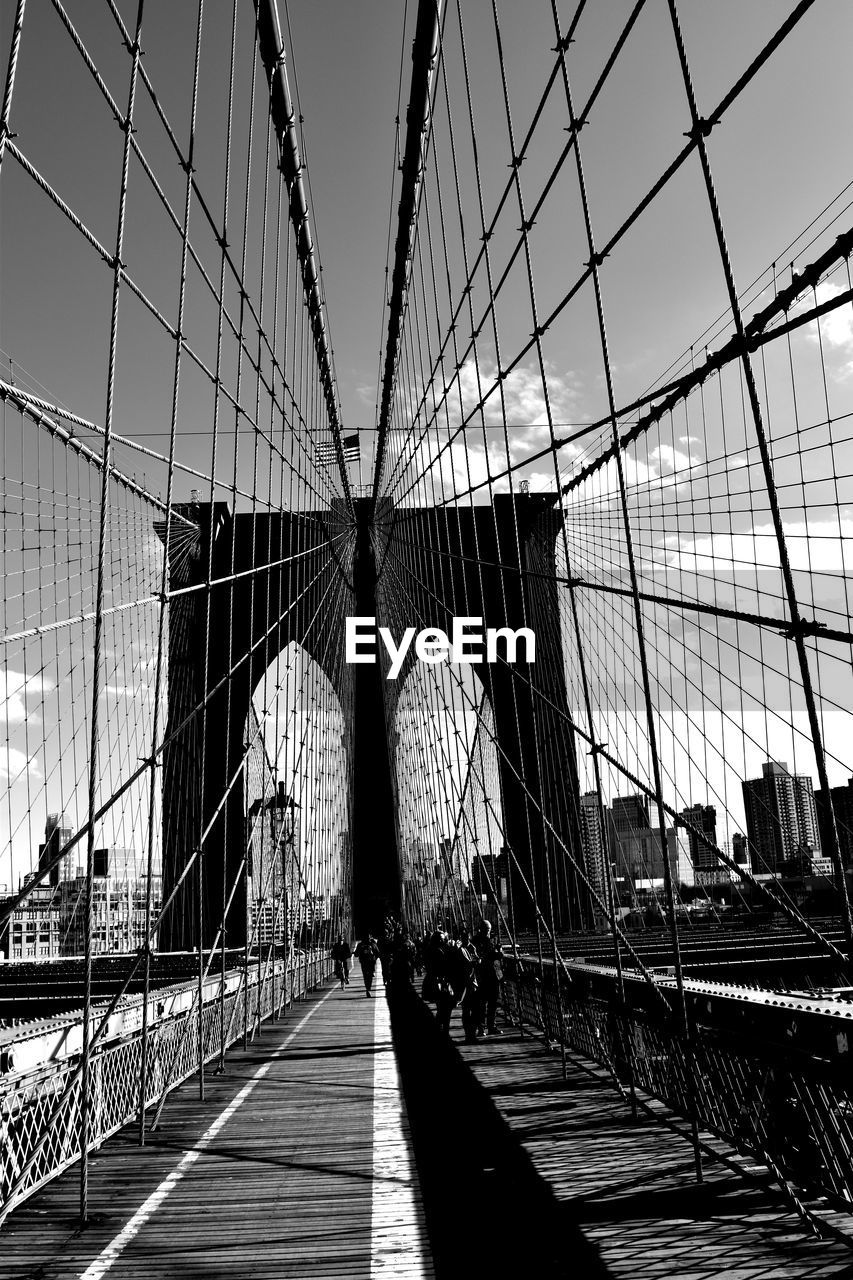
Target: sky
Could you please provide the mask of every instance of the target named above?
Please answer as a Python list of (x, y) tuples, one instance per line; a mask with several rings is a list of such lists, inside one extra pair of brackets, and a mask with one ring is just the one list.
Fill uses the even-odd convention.
[[(382, 333), (382, 306), (401, 64), (403, 106), (408, 96), (413, 5), (377, 0), (292, 0), (280, 10), (292, 33), (290, 77), (301, 108), (313, 224), (320, 255), (345, 426), (372, 427)], [(713, 137), (712, 158), (737, 279), (745, 285), (778, 256), (846, 182), (851, 90), (845, 62), (853, 15), (843, 0), (819, 0)], [(2, 214), (4, 304), (0, 317), (0, 348), (84, 416), (103, 417), (103, 331), (110, 284), (58, 229), (59, 223), (14, 174)], [(720, 312), (725, 297), (695, 176), (673, 187), (604, 276), (612, 352), (626, 394), (652, 381)], [(49, 1), (30, 0), (21, 51), (14, 111), (20, 146), (104, 242), (113, 237), (119, 138)], [(601, 238), (669, 159), (688, 124), (663, 0), (648, 0), (585, 140), (590, 193)], [(680, 6), (700, 107), (717, 103), (790, 7), (775, 0), (718, 0), (712, 5), (693, 0)], [(178, 133), (185, 138), (196, 6), (160, 2), (146, 5), (145, 62)], [(495, 105), (495, 67), (489, 3), (469, 0), (464, 8), (487, 201), (506, 174), (506, 125)], [(514, 115), (520, 134), (540, 91), (553, 42), (549, 4), (500, 5)], [(198, 175), (206, 191), (221, 192), (221, 147), (231, 5), (208, 5), (201, 83)], [(175, 260), (143, 194), (145, 184), (133, 173), (142, 226), (133, 225), (129, 253), (156, 302), (174, 313)], [(631, 6), (623, 0), (586, 6), (570, 57), (577, 99), (582, 99)], [(125, 61), (104, 6), (78, 3), (66, 6), (119, 102), (126, 96)], [(573, 201), (567, 198), (543, 232), (537, 277), (543, 307), (564, 278), (570, 259), (565, 237), (577, 230)], [(554, 358), (559, 376), (584, 381), (584, 395), (570, 406), (579, 417), (598, 406), (590, 377), (598, 358), (593, 335), (574, 332)], [(141, 430), (151, 387), (127, 371), (127, 422)], [(150, 129), (152, 155), (168, 194), (178, 197), (180, 173)], [(530, 189), (536, 166), (544, 168), (563, 123), (555, 121), (541, 155), (530, 157)], [(4, 49), (14, 6), (6, 4), (0, 17)], [(119, 7), (130, 24), (136, 7), (125, 0)], [(138, 136), (148, 142), (146, 112)]]
[[(396, 229), (398, 130), (408, 96), (415, 0), (279, 0), (291, 88), (298, 105), (311, 220), (320, 262), (344, 431), (362, 430), (363, 480), (370, 473), (382, 352), (388, 235)], [(847, 228), (853, 83), (849, 75), (853, 9), (845, 0), (819, 0), (709, 138), (709, 150), (735, 276), (750, 316), (780, 280)], [(733, 426), (740, 388), (726, 381), (719, 411), (693, 401), (677, 432), (661, 430), (629, 457), (629, 482), (642, 526), (640, 575), (676, 590), (778, 605), (778, 569), (764, 506), (739, 501), (754, 489), (756, 458), (744, 426)], [(0, 182), (0, 372), (97, 425), (105, 420), (111, 271), (9, 154)], [(627, 404), (709, 340), (714, 348), (730, 333), (724, 284), (698, 165), (690, 163), (602, 266), (601, 279), (617, 404)], [(768, 358), (772, 429), (783, 443), (795, 408), (807, 423), (819, 421), (826, 395), (835, 424), (833, 440), (815, 436), (809, 471), (778, 445), (794, 564), (808, 603), (847, 616), (851, 505), (837, 474), (847, 475), (853, 340), (849, 306), (822, 326), (822, 356), (813, 326), (792, 341), (797, 397), (793, 405), (787, 359)], [(29, 0), (10, 120), (16, 145), (104, 247), (115, 237), (122, 136), (50, 0)], [(605, 242), (677, 152), (690, 125), (665, 0), (648, 0), (582, 134), (585, 173), (598, 243)], [(66, 645), (25, 663), (24, 642), (6, 652), (7, 771), (19, 779), (17, 799), (4, 807), (21, 849), (36, 838), (42, 815), (23, 833), (15, 812), (60, 804), (47, 751), (32, 744), (69, 733), (68, 701), (84, 697), (90, 634), (82, 625)], [(3, 448), (10, 493), (33, 483), (76, 506), (80, 556), (53, 560), (6, 537), (22, 587), (6, 590), (4, 633), (92, 607), (90, 546), (99, 496), (88, 479), (62, 472), (49, 448), (34, 449), (13, 422)], [(701, 113), (714, 108), (791, 9), (779, 0), (684, 0), (678, 5)], [(171, 408), (173, 344), (127, 289), (120, 309), (114, 430), (165, 454)], [(306, 499), (275, 487), (268, 458), (254, 478), (251, 448), (242, 449), (236, 469), (227, 439), (211, 459), (212, 396), (206, 379), (188, 360), (182, 372), (176, 456), (202, 474), (178, 473), (175, 498), (185, 501), (214, 469), (218, 497), (233, 483), (272, 507)], [(548, 387), (557, 424), (586, 424), (607, 410), (599, 334), (588, 287), (543, 337)], [(508, 176), (509, 149), (490, 0), (462, 4), (484, 201), (488, 217)], [(231, 5), (220, 0), (205, 7), (194, 167), (214, 219), (222, 212)], [(180, 241), (135, 159), (130, 170), (125, 261), (152, 306), (175, 323)], [(187, 139), (196, 5), (146, 0), (143, 62), (181, 145)], [(530, 237), (538, 307), (546, 315), (577, 276), (587, 255), (573, 166), (565, 165)], [(554, 59), (550, 2), (498, 4), (514, 129), (523, 137)], [(803, 717), (778, 644), (753, 656), (754, 636), (741, 637), (723, 659), (686, 655), (709, 640), (679, 623), (654, 639), (662, 654), (673, 637), (704, 682), (713, 667), (758, 701), (780, 668), (778, 709), (790, 728)], [(110, 588), (116, 605), (157, 590), (160, 561), (145, 502), (117, 506)], [(632, 7), (626, 0), (586, 4), (567, 58), (576, 104), (584, 103)], [(156, 614), (146, 605), (133, 635), (128, 613), (116, 615), (107, 679), (115, 700), (149, 697)], [(228, 241), (239, 255), (248, 139), (253, 8), (240, 0)], [(109, 91), (124, 110), (129, 63), (107, 4), (76, 0), (65, 7)], [(568, 552), (585, 571), (615, 572), (606, 545), (582, 530), (612, 521), (615, 476), (608, 470), (571, 500)], [(541, 377), (531, 355), (506, 382), (511, 458), (522, 462), (548, 439)], [(488, 448), (472, 436), (464, 458), (451, 449), (414, 498), (450, 497), (506, 463), (501, 434), (493, 430)], [(476, 202), (454, 2), (447, 5), (447, 68), (469, 237), (476, 243)], [(182, 207), (184, 174), (146, 95), (139, 93), (135, 135), (174, 210)], [(566, 101), (551, 94), (520, 175), (528, 202), (543, 186), (565, 141)], [(820, 657), (836, 783), (848, 776), (849, 672)], [(190, 264), (185, 332), (208, 369), (216, 360), (216, 312), (196, 265)], [(518, 350), (531, 330), (529, 290), (515, 269), (497, 307), (504, 358)], [(246, 278), (256, 302), (259, 288), (263, 103), (256, 100)], [(164, 465), (119, 445), (115, 461), (154, 495), (165, 492)], [(761, 714), (754, 745), (713, 786), (728, 795), (736, 769), (754, 769), (780, 731)], [(114, 784), (151, 725), (150, 699), (110, 755)], [(215, 281), (220, 252), (195, 203), (190, 232), (205, 270)], [(614, 673), (600, 673), (602, 717), (615, 739), (637, 689), (634, 669), (620, 711), (606, 706)], [(438, 94), (436, 141), (448, 223), (453, 221), (447, 126)], [(449, 385), (454, 401), (452, 427), (478, 398), (470, 360)], [(517, 237), (519, 214), (510, 202), (491, 245), (497, 262)], [(561, 453), (565, 481), (600, 448), (601, 434)], [(61, 792), (68, 798), (79, 790), (87, 724), (82, 713), (72, 732), (80, 753)], [(589, 611), (589, 645), (618, 633), (622, 615)], [(534, 490), (552, 488), (554, 475), (541, 460), (522, 471)], [(494, 378), (497, 358), (487, 334), (479, 346), (481, 375)], [(0, 5), (0, 49), (7, 50), (14, 5)], [(225, 341), (224, 379), (237, 382), (236, 345)], [(267, 286), (261, 317), (271, 331), (275, 291)], [(55, 520), (62, 503), (44, 499), (36, 517)], [(252, 415), (252, 380), (244, 376), (238, 398)], [(682, 713), (690, 700), (675, 684), (666, 695)], [(849, 285), (840, 275), (821, 287), (820, 300)], [(744, 677), (735, 670), (739, 650), (756, 664)], [(451, 234), (454, 283), (459, 281), (459, 240)], [(667, 746), (688, 736), (673, 717)], [(501, 419), (495, 397), (485, 411), (490, 428)], [(25, 587), (40, 560), (40, 594)], [(136, 4), (120, 0), (119, 11), (132, 25)], [(718, 754), (730, 746), (724, 727), (714, 737)], [(237, 315), (240, 301), (231, 283), (226, 304)], [(751, 703), (732, 712), (742, 720), (757, 712)], [(696, 725), (710, 696), (703, 694), (693, 711)], [(558, 4), (564, 29), (575, 5)], [(483, 304), (482, 272), (472, 293)], [(324, 478), (310, 475), (325, 501)], [(814, 767), (799, 741), (803, 769)], [(281, 440), (290, 461), (297, 445)]]

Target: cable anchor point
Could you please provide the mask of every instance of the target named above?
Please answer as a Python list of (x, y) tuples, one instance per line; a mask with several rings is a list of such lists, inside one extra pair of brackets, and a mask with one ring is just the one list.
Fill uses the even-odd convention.
[(708, 137), (718, 121), (712, 118), (697, 117), (694, 125), (692, 129), (685, 132), (684, 136), (696, 143), (699, 139)]

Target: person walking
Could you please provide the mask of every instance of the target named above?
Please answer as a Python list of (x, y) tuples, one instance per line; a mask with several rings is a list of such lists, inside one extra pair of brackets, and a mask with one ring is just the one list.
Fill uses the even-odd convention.
[(339, 980), (341, 991), (349, 984), (349, 970), (352, 953), (350, 946), (340, 934), (330, 953), (335, 965), (335, 977)]
[(461, 1010), (462, 1024), (466, 1043), (475, 1043), (478, 1038), (478, 1029), (481, 1019), (481, 999), (477, 974), (477, 954), (467, 929), (463, 928), (456, 945), (455, 969), (456, 973), (454, 988)]
[(437, 1022), (441, 1031), (449, 1035), (451, 1018), (456, 999), (451, 979), (452, 973), (451, 944), (446, 932), (437, 930), (430, 939), (425, 952), (425, 966), (426, 970), (423, 986), (423, 999), (436, 1004)]
[(369, 933), (366, 938), (361, 941), (356, 948), (355, 955), (360, 964), (365, 987), (365, 997), (371, 997), (376, 964), (380, 954), (375, 938)]
[(502, 1034), (496, 1025), (496, 1015), (500, 992), (500, 984), (503, 978), (501, 948), (491, 938), (491, 922), (485, 919), (480, 923), (475, 941), (477, 960), (477, 978), (480, 1000), (480, 1023), (478, 1029), (481, 1034), (496, 1036)]

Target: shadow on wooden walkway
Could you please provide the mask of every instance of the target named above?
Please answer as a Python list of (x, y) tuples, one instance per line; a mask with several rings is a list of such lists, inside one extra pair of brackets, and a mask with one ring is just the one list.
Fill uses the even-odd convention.
[(812, 1241), (767, 1186), (749, 1184), (719, 1164), (709, 1166), (703, 1186), (694, 1183), (691, 1148), (654, 1122), (633, 1123), (625, 1105), (604, 1080), (573, 1062), (564, 1083), (558, 1059), (538, 1041), (506, 1028), (504, 1036), (466, 1047), (457, 1022), (450, 1041), (439, 1033), (431, 1012), (413, 993), (394, 1002), (394, 1042), (381, 983), (368, 1001), (356, 975), (350, 989), (317, 992), (227, 1061), (225, 1075), (209, 1077), (204, 1103), (191, 1080), (168, 1100), (160, 1126), (141, 1150), (131, 1129), (107, 1143), (91, 1160), (89, 1225), (77, 1225), (78, 1173), (74, 1167), (23, 1205), (0, 1230), (1, 1280), (159, 1280), (221, 1280), (347, 1277), (351, 1280), (484, 1277), (490, 1280), (569, 1277), (573, 1280), (810, 1280), (853, 1276), (853, 1256), (843, 1246)]
[(11, 1214), (0, 1232), (0, 1275), (5, 1280), (65, 1280), (70, 1277), (187, 1280), (334, 1277), (432, 1277), (422, 1213), (401, 1103), (387, 1007), (380, 984), (369, 1001), (359, 981), (346, 990), (328, 989), (291, 1008), (283, 1022), (266, 1026), (247, 1050), (228, 1054), (225, 1075), (208, 1077), (205, 1102), (199, 1102), (197, 1080), (188, 1081), (168, 1099), (160, 1126), (140, 1149), (134, 1129), (124, 1131), (92, 1155), (90, 1185), (91, 1221), (81, 1230), (78, 1220), (79, 1172), (75, 1166)]
[(570, 1277), (574, 1280), (817, 1280), (826, 1277), (853, 1277), (853, 1253), (842, 1244), (812, 1240), (772, 1187), (747, 1181), (719, 1163), (706, 1164), (704, 1184), (696, 1185), (691, 1146), (652, 1120), (633, 1122), (628, 1107), (600, 1074), (591, 1074), (575, 1058), (564, 1083), (559, 1059), (538, 1040), (505, 1026), (503, 1036), (465, 1046), (456, 1014), (449, 1041), (439, 1033), (430, 1010), (416, 997), (395, 1014), (395, 1037), (438, 1279), (468, 1274), (514, 1277)]

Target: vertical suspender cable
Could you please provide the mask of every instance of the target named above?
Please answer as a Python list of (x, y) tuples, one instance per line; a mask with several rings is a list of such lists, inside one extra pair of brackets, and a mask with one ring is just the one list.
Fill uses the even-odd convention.
[(91, 1034), (93, 946), (92, 934), (95, 822), (98, 786), (101, 678), (101, 653), (103, 634), (106, 548), (111, 470), (111, 438), (114, 408), (120, 286), (122, 277), (122, 261), (133, 116), (140, 55), (140, 41), (144, 0), (139, 0), (135, 35), (131, 53), (132, 58), (127, 110), (123, 124), (124, 140), (113, 271), (113, 283), (103, 449), (97, 561), (96, 610), (94, 630), (91, 705), (91, 728), (88, 789), (88, 816), (84, 929), (85, 933), (85, 985), (83, 1009), (83, 1028), (80, 1121), (80, 1220), (85, 1224), (88, 1212), (88, 1153), (91, 1113)]
[[(740, 356), (773, 523), (790, 619), (791, 631), (796, 651), (820, 784), (825, 799), (826, 829), (844, 930), (848, 958), (853, 961), (853, 919), (839, 844), (837, 824), (828, 778), (824, 745), (805, 640), (804, 623), (796, 590), (779, 503), (776, 483), (752, 361), (747, 346), (745, 328), (708, 153), (706, 139), (715, 122), (700, 118), (678, 12), (676, 0), (669, 0), (669, 8), (692, 125), (690, 136), (698, 151), (709, 205), (740, 351)], [(800, 8), (810, 7), (805, 2)]]
[(439, 26), (442, 0), (419, 0), (416, 29), (412, 57), (413, 65), (409, 106), (407, 112), (407, 133), (402, 166), (402, 181), (391, 293), (384, 369), (375, 457), (371, 512), (375, 512), (383, 473), (389, 427), (391, 418), (410, 261), (417, 220), (417, 207), (424, 174), (425, 155), (430, 127), (431, 86), (439, 49)]

